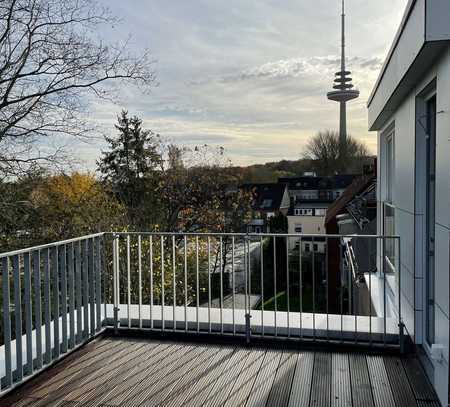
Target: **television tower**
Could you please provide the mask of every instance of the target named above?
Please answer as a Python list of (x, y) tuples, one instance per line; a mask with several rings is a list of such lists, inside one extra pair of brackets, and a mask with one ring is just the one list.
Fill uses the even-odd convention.
[(335, 74), (334, 84), (333, 88), (335, 90), (328, 93), (327, 94), (328, 99), (340, 103), (340, 125), (339, 138), (340, 146), (339, 153), (341, 158), (346, 155), (347, 128), (346, 105), (348, 101), (358, 98), (360, 93), (354, 87), (352, 83), (351, 72), (346, 70), (345, 39), (345, 0), (342, 0), (342, 30), (341, 51), (341, 70)]

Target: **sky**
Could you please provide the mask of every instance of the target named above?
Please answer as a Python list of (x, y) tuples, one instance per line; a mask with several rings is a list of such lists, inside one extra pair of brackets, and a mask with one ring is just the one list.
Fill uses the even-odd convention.
[[(121, 18), (121, 23), (103, 34), (112, 42), (131, 36), (130, 51), (136, 53), (145, 48), (150, 49), (154, 58), (158, 84), (149, 94), (143, 94), (139, 89), (128, 87), (122, 90), (117, 104), (99, 103), (91, 105), (91, 117), (103, 131), (111, 133), (119, 111), (123, 108), (143, 119), (144, 125), (170, 142), (185, 146), (203, 145), (222, 146), (234, 164), (241, 165), (300, 158), (307, 141), (320, 130), (339, 128), (339, 104), (327, 100), (326, 93), (331, 90), (335, 72), (339, 70), (340, 42), (340, 0), (335, 0), (103, 0), (113, 14)], [(407, 0), (347, 0), (347, 68), (353, 72), (353, 82), (362, 94), (348, 105), (348, 133), (369, 145), (371, 152), (376, 153), (376, 134), (367, 131), (367, 101), (403, 15)], [(80, 147), (81, 155), (88, 166), (93, 165), (104, 145), (100, 140)]]

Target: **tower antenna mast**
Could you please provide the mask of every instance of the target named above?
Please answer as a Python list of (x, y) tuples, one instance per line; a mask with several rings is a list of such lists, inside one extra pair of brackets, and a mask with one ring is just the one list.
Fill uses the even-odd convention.
[(335, 77), (334, 81), (333, 90), (327, 94), (328, 99), (340, 103), (340, 116), (339, 145), (340, 143), (339, 153), (341, 160), (345, 159), (347, 150), (347, 111), (346, 106), (348, 101), (358, 98), (360, 94), (358, 90), (354, 88), (352, 83), (351, 72), (346, 70), (346, 56), (345, 49), (346, 45), (345, 38), (345, 0), (342, 0), (341, 29), (341, 70), (335, 73)]

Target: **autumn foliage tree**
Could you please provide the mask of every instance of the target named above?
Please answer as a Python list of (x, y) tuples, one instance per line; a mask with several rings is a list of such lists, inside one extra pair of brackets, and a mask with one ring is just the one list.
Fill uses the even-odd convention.
[[(179, 149), (178, 154), (173, 151), (177, 148), (172, 145), (170, 150), (172, 159), (163, 171), (162, 178), (161, 197), (166, 229), (170, 231), (203, 232), (241, 232), (251, 215), (251, 196), (238, 188), (242, 180), (241, 175), (231, 168), (222, 148), (215, 149), (205, 145), (200, 147)], [(174, 161), (178, 164), (173, 165), (173, 156), (178, 158)]]
[(95, 177), (91, 174), (75, 173), (68, 175), (60, 175), (50, 176), (45, 179), (31, 192), (30, 201), (35, 218), (34, 222), (30, 222), (29, 229), (33, 234), (43, 236), (48, 241), (56, 241), (88, 234), (113, 230), (121, 226), (124, 210), (123, 206), (116, 200), (112, 199)]

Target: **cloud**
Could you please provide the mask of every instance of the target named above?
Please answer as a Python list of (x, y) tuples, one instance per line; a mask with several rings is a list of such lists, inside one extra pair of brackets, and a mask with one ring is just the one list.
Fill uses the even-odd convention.
[[(210, 78), (203, 80), (191, 80), (188, 84), (195, 85), (203, 85), (209, 82), (215, 81), (227, 84), (229, 83), (259, 79), (271, 79), (275, 80), (299, 78), (307, 76), (312, 77), (332, 79), (332, 75), (337, 71), (340, 65), (340, 57), (336, 56), (315, 57), (305, 58), (299, 57), (270, 62), (235, 73), (215, 78)], [(363, 71), (367, 70), (378, 71), (381, 67), (382, 63), (382, 59), (378, 57), (366, 58), (368, 57), (354, 57), (347, 60), (347, 67), (356, 71)]]
[[(331, 88), (334, 76), (340, 65), (339, 46), (339, 2), (334, 3), (329, 0), (283, 0), (283, 6), (274, 0), (230, 0), (226, 2), (218, 0), (153, 0), (136, 0), (125, 2), (118, 0), (104, 0), (113, 13), (122, 17), (123, 25), (115, 32), (107, 31), (107, 38), (121, 39), (130, 31), (134, 37), (133, 47), (137, 50), (149, 46), (158, 62), (156, 66), (160, 85), (149, 95), (142, 95), (138, 89), (124, 88), (118, 105), (98, 103), (92, 105), (91, 116), (104, 132), (109, 134), (113, 132), (117, 114), (123, 107), (144, 120), (144, 126), (175, 142), (186, 145), (206, 144), (223, 146), (234, 162), (240, 164), (298, 158), (309, 138), (319, 130), (337, 128), (339, 116), (338, 105), (327, 100), (326, 94)], [(395, 32), (407, 0), (378, 0), (372, 3), (365, 0), (354, 0), (348, 11), (348, 54), (347, 65), (352, 74), (354, 84), (361, 92), (361, 97), (348, 105), (348, 129), (352, 135), (368, 143), (372, 151), (376, 152), (376, 136), (368, 132), (366, 102)], [(102, 146), (98, 143), (88, 147), (87, 160), (91, 162)]]

